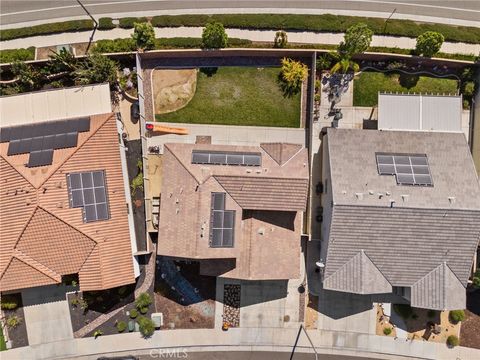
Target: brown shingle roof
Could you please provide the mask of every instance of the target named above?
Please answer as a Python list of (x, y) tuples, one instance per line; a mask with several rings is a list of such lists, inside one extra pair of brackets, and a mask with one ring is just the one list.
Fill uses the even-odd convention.
[(276, 161), (279, 165), (283, 165), (302, 149), (302, 145), (298, 144), (284, 143), (262, 143), (260, 145), (262, 149)]
[[(60, 275), (64, 275), (79, 272), (81, 290), (99, 290), (132, 283), (134, 279), (131, 245), (125, 194), (115, 116), (111, 114), (90, 116), (90, 131), (79, 134), (78, 147), (55, 151), (53, 165), (34, 168), (24, 167), (24, 155), (7, 156), (8, 143), (0, 144), (1, 185), (0, 204), (2, 210), (0, 214), (0, 289), (3, 291), (43, 285), (48, 283), (61, 281)], [(104, 169), (110, 216), (110, 220), (83, 223), (81, 208), (70, 208), (66, 180), (66, 174), (73, 172), (91, 171)], [(28, 269), (25, 276), (16, 273), (17, 269)], [(16, 276), (22, 276), (22, 281), (15, 282), (9, 280)], [(47, 281), (44, 276), (49, 274), (54, 277)], [(22, 258), (22, 264), (18, 264), (18, 258)], [(12, 268), (12, 259), (16, 259)], [(35, 273), (40, 272), (44, 277)]]

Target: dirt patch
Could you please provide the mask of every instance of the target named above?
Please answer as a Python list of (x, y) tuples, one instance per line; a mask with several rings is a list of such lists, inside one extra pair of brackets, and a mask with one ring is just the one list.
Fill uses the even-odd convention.
[[(167, 284), (162, 278), (162, 274), (158, 270), (155, 279), (155, 299), (156, 311), (163, 313), (164, 321), (164, 325), (161, 329), (189, 329), (214, 328), (215, 322), (215, 301), (216, 281), (215, 277), (203, 276), (199, 274), (199, 263), (194, 263), (176, 262), (177, 268), (185, 279), (193, 286), (197, 289), (203, 301), (191, 304), (185, 303), (178, 291)], [(207, 307), (210, 311), (204, 311)], [(206, 313), (210, 314), (207, 317)]]
[(319, 297), (308, 294), (308, 304), (306, 309), (305, 324), (306, 329), (314, 329), (317, 327), (318, 315), (318, 305)]
[(460, 334), (460, 345), (462, 346), (476, 348), (480, 349), (480, 290), (476, 290), (475, 292), (467, 293), (467, 310), (465, 310), (465, 320), (462, 322)]
[[(57, 47), (55, 46), (50, 46), (48, 47), (43, 47), (37, 48), (36, 60), (47, 59), (55, 52), (57, 51)], [(88, 43), (77, 43), (76, 44), (72, 44), (70, 45), (74, 48), (76, 56), (80, 55), (84, 55), (88, 46)]]
[(155, 69), (152, 74), (153, 97), (154, 101), (154, 109), (156, 114), (163, 114), (176, 111), (186, 106), (193, 97), (196, 89), (197, 69)]
[[(389, 317), (385, 315), (383, 308), (383, 307), (377, 304), (376, 321), (376, 335), (395, 337), (396, 337), (396, 332), (395, 328), (390, 322)], [(387, 335), (384, 331), (389, 328), (391, 330), (390, 334)]]

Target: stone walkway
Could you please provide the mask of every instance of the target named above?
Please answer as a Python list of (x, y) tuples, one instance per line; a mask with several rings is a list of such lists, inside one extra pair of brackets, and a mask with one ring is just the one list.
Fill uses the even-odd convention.
[[(100, 326), (106, 322), (117, 314), (130, 304), (127, 304), (110, 312), (105, 314), (100, 315), (100, 316), (85, 326), (74, 333), (74, 338), (80, 338), (85, 336), (96, 328)], [(154, 279), (155, 273), (155, 259), (156, 249), (154, 244), (153, 249), (148, 263), (145, 267), (145, 276), (141, 285), (136, 288), (134, 292), (135, 298), (137, 298), (139, 294), (148, 291)]]
[(231, 284), (224, 284), (224, 299), (223, 320), (229, 324), (229, 327), (240, 327), (240, 303), (241, 285)]

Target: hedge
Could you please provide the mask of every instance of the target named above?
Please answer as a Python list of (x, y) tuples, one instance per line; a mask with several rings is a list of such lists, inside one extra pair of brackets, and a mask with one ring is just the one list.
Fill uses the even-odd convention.
[(99, 19), (98, 24), (99, 22), (98, 29), (101, 30), (109, 30), (117, 27), (115, 26), (117, 25), (113, 24), (112, 18), (108, 17), (103, 17)]
[(323, 32), (345, 32), (347, 28), (358, 22), (366, 23), (376, 35), (384, 35), (416, 37), (426, 31), (436, 31), (442, 33), (447, 41), (474, 43), (480, 43), (480, 28), (456, 26), (443, 24), (419, 23), (408, 20), (389, 20), (385, 28), (385, 19), (336, 15), (327, 14), (319, 15), (281, 14), (215, 14), (213, 15), (165, 15), (153, 17), (151, 24), (157, 27), (171, 27), (190, 26), (203, 27), (208, 21), (219, 21), (227, 28), (254, 29), (310, 31)]
[(135, 23), (147, 22), (147, 19), (144, 17), (136, 18), (138, 17), (127, 17), (125, 18), (121, 18), (119, 21), (119, 26), (120, 28), (129, 29), (133, 28)]
[(35, 58), (35, 47), (28, 47), (30, 48), (10, 49), (4, 50), (0, 50), (0, 63), (10, 63), (18, 60), (19, 61), (23, 61), (34, 60)]
[(94, 24), (92, 20), (74, 20), (70, 21), (45, 24), (28, 27), (12, 29), (8, 29), (0, 30), (0, 37), (1, 41), (11, 40), (13, 39), (33, 36), (67, 32), (72, 32), (90, 30), (94, 29)]

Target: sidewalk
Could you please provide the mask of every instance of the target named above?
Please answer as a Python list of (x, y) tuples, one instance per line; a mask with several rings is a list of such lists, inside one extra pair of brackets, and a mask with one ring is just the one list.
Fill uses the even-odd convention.
[[(149, 339), (142, 339), (138, 333), (130, 333), (106, 336), (102, 336), (96, 339), (92, 337), (14, 349), (2, 353), (2, 360), (19, 359), (25, 360), (58, 358), (81, 359), (94, 359), (103, 354), (116, 355), (125, 354), (148, 354), (153, 349), (167, 348), (172, 349), (177, 348), (188, 351), (251, 351), (291, 351), (299, 330), (295, 328), (237, 328), (224, 333), (221, 329), (185, 330), (170, 330), (158, 331)], [(335, 331), (308, 330), (308, 333), (318, 353), (338, 354), (362, 356), (369, 356), (384, 359), (394, 359), (400, 356), (410, 357), (414, 359), (456, 360), (471, 360), (480, 358), (480, 350), (461, 347), (450, 349), (444, 344), (416, 341), (395, 340), (390, 337)], [(313, 352), (306, 337), (302, 332), (295, 351), (299, 352)]]
[[(88, 42), (92, 31), (56, 34), (17, 39), (0, 42), (0, 50), (8, 49), (25, 48), (32, 46), (41, 47)], [(343, 40), (343, 33), (331, 33), (297, 32), (287, 31), (288, 41), (292, 43), (324, 44), (337, 45)], [(227, 33), (229, 37), (247, 39), (254, 41), (269, 42), (273, 42), (276, 31), (266, 30), (258, 30), (226, 29)], [(179, 27), (177, 28), (155, 28), (155, 34), (157, 38), (188, 37), (201, 37), (203, 27)], [(385, 36), (377, 36), (373, 35), (371, 46), (381, 46), (396, 47), (406, 49), (411, 49), (415, 47), (416, 40), (414, 38)], [(480, 52), (480, 44), (453, 43), (445, 42), (442, 46), (441, 51), (446, 53), (477, 54)], [(124, 38), (128, 38), (133, 33), (133, 29), (123, 29), (118, 28), (106, 31), (96, 31), (94, 40)]]

